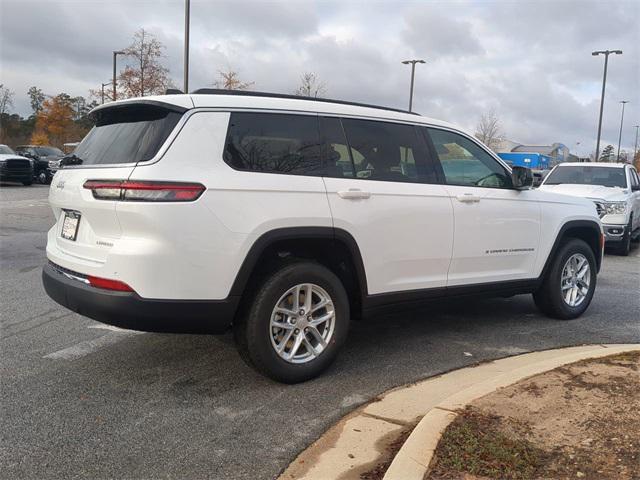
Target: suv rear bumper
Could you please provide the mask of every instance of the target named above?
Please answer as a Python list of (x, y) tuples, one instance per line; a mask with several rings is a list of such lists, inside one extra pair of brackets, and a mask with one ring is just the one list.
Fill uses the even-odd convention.
[(151, 332), (180, 333), (222, 333), (230, 327), (239, 302), (239, 297), (231, 296), (224, 300), (171, 300), (145, 299), (135, 293), (114, 291), (94, 287), (69, 277), (56, 268), (53, 264), (49, 263), (43, 267), (42, 277), (45, 290), (50, 297), (62, 306), (82, 315), (104, 323), (122, 328)]

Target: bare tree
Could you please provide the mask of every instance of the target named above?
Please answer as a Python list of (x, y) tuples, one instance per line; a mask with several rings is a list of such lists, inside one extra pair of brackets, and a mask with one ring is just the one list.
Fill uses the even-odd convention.
[(30, 99), (30, 104), (32, 108), (34, 116), (38, 114), (42, 108), (42, 105), (46, 97), (41, 89), (35, 86), (33, 86), (28, 89), (28, 95)]
[(121, 91), (119, 96), (124, 98), (157, 94), (162, 94), (170, 86), (169, 71), (159, 62), (163, 55), (164, 45), (145, 29), (141, 29), (134, 34), (133, 42), (125, 51), (127, 56), (133, 59), (133, 65), (128, 64), (120, 74), (118, 80), (118, 85)]
[(493, 108), (481, 116), (476, 128), (477, 131), (476, 136), (479, 140), (493, 150), (499, 146), (502, 136), (500, 121), (495, 110)]
[(317, 98), (322, 97), (326, 94), (327, 88), (326, 83), (320, 80), (316, 74), (312, 72), (304, 72), (300, 78), (300, 84), (294, 93), (298, 95)]
[(254, 85), (254, 82), (245, 82), (241, 81), (237, 72), (230, 69), (226, 71), (218, 71), (219, 79), (214, 82), (214, 86), (217, 88), (229, 90), (245, 90)]
[(0, 83), (0, 115), (3, 115), (7, 113), (9, 108), (13, 106), (13, 100), (14, 92)]

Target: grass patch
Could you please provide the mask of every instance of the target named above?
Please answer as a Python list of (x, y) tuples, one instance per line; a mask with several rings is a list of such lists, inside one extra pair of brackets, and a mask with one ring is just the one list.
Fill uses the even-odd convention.
[(446, 429), (437, 447), (432, 465), (425, 479), (451, 478), (454, 472), (508, 480), (517, 480), (535, 477), (544, 463), (548, 454), (525, 440), (510, 437), (501, 431), (503, 418), (482, 413), (468, 406)]

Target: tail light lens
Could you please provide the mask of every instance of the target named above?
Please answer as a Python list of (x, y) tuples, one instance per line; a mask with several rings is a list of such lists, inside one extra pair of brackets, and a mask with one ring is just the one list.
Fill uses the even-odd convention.
[(205, 188), (202, 184), (181, 182), (149, 181), (107, 180), (87, 180), (83, 185), (85, 189), (91, 190), (94, 198), (101, 200), (159, 202), (186, 202), (193, 201), (200, 197)]
[(123, 282), (116, 280), (106, 279), (98, 277), (91, 276), (87, 276), (87, 281), (88, 279), (90, 285), (99, 288), (110, 290), (125, 292), (135, 292), (130, 286)]

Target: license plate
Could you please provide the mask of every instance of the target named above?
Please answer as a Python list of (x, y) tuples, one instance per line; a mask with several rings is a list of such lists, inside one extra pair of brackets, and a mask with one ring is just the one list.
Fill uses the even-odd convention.
[(64, 238), (68, 240), (75, 241), (77, 236), (78, 227), (81, 216), (79, 212), (71, 211), (65, 211), (62, 229), (61, 234), (62, 238)]

